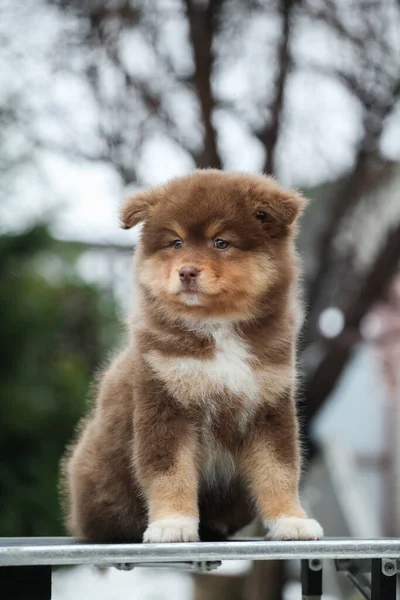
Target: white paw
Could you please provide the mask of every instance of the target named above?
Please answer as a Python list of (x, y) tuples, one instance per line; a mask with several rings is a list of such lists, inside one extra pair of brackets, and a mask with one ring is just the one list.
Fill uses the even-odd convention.
[(323, 530), (321, 526), (317, 521), (313, 519), (293, 517), (281, 517), (273, 521), (266, 521), (264, 524), (268, 530), (267, 539), (274, 540), (317, 540), (323, 538)]
[(196, 517), (176, 516), (154, 521), (149, 524), (143, 536), (143, 542), (150, 543), (173, 542), (194, 542), (199, 540), (198, 531), (198, 520)]

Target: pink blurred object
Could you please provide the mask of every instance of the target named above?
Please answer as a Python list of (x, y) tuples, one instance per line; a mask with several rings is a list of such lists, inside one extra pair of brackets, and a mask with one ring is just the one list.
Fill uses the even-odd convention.
[(400, 275), (397, 275), (393, 280), (388, 291), (387, 300), (383, 303), (376, 304), (364, 318), (361, 324), (361, 332), (364, 338), (369, 341), (373, 341), (379, 344), (386, 342), (386, 338), (390, 339), (391, 343), (400, 344)]
[(386, 301), (378, 303), (370, 310), (361, 323), (360, 332), (366, 341), (372, 343), (376, 348), (386, 390), (384, 406), (385, 414), (385, 428), (384, 437), (386, 445), (381, 458), (386, 457), (385, 465), (382, 469), (383, 485), (383, 511), (382, 518), (385, 535), (400, 535), (400, 393), (400, 273), (393, 278), (388, 290)]

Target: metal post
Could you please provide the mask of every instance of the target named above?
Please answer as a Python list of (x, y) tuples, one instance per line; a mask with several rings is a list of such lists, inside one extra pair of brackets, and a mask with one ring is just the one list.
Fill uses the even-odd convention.
[(52, 593), (51, 590), (51, 566), (13, 566), (11, 567), (0, 567), (0, 597), (9, 600), (51, 600)]
[(322, 577), (323, 573), (322, 566), (322, 561), (319, 559), (301, 560), (301, 572), (302, 594), (303, 600), (321, 600), (322, 596)]
[(388, 559), (379, 559), (372, 559), (371, 572), (371, 600), (396, 600), (397, 568), (396, 560)]

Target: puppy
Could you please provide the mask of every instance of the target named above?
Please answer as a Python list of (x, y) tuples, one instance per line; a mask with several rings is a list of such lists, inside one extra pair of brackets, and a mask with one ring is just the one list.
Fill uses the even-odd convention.
[(271, 177), (201, 170), (130, 198), (122, 210), (122, 227), (126, 230), (142, 222), (140, 242), (135, 252), (134, 271), (136, 286), (127, 345), (101, 377), (95, 407), (80, 428), (79, 434), (64, 462), (68, 509), (67, 528), (72, 535), (96, 542), (174, 542), (224, 539), (259, 515), (270, 539), (319, 539), (323, 534), (320, 524), (306, 516), (298, 497), (300, 458), (295, 400), (296, 366), (295, 346), (299, 317), (297, 295), (299, 265), (294, 246), (297, 219), (306, 203), (299, 194), (285, 190)]

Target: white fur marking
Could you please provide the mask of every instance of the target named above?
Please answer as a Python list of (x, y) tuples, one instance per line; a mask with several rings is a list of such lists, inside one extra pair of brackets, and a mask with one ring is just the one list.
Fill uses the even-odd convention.
[(239, 395), (243, 395), (247, 398), (253, 400), (259, 396), (260, 389), (258, 377), (249, 364), (251, 356), (244, 342), (228, 327), (221, 327), (211, 330), (210, 335), (214, 338), (216, 346), (216, 356), (210, 360), (201, 360), (193, 358), (172, 358), (164, 355), (157, 351), (152, 351), (148, 354), (147, 359), (152, 368), (168, 383), (175, 392), (180, 391), (184, 395), (206, 398), (217, 392), (228, 390), (232, 393)]
[(265, 521), (264, 526), (268, 529), (267, 538), (271, 540), (317, 540), (323, 538), (323, 530), (320, 524), (315, 519), (302, 518), (286, 516), (287, 517), (281, 517), (273, 521)]
[(194, 517), (183, 516), (177, 515), (154, 521), (149, 524), (143, 536), (143, 542), (150, 543), (175, 542), (194, 542), (199, 540), (198, 531), (198, 518)]
[(181, 293), (180, 298), (184, 304), (191, 306), (198, 306), (201, 304), (199, 295), (195, 294)]

